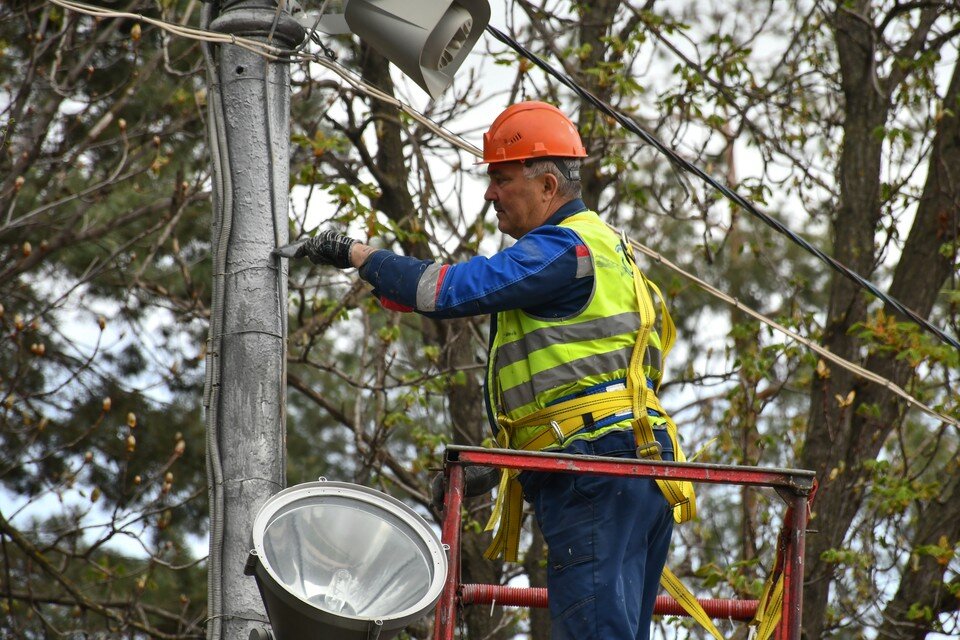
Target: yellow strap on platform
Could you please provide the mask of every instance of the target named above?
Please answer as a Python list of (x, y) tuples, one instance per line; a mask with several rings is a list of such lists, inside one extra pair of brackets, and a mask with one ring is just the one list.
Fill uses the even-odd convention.
[[(489, 519), (484, 528), (485, 531), (491, 531), (499, 522), (499, 527), (484, 554), (485, 558), (493, 560), (503, 554), (505, 560), (515, 562), (517, 558), (522, 521), (523, 500), (522, 487), (517, 478), (518, 470), (502, 468), (496, 500)], [(497, 447), (502, 448), (510, 448), (509, 434), (506, 429), (501, 428), (497, 436)]]
[(490, 519), (485, 527), (487, 531), (492, 530), (498, 521), (499, 526), (490, 544), (484, 553), (484, 557), (488, 559), (496, 559), (502, 554), (505, 561), (516, 562), (518, 557), (519, 539), (521, 531), (523, 503), (522, 487), (513, 470), (503, 469), (501, 475), (501, 480), (496, 502)]
[(661, 585), (680, 605), (686, 612), (717, 640), (725, 640), (699, 602), (668, 567), (664, 567), (660, 580)]
[(768, 578), (760, 597), (757, 611), (754, 618), (749, 624), (756, 627), (756, 634), (753, 640), (767, 640), (774, 634), (782, 616), (783, 604), (783, 573), (781, 572), (777, 575), (772, 574)]

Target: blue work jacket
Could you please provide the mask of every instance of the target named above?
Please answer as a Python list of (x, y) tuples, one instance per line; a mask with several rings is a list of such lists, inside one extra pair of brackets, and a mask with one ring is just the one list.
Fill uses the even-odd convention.
[[(578, 256), (588, 250), (580, 237), (571, 229), (558, 226), (565, 218), (588, 209), (581, 199), (575, 199), (563, 205), (542, 225), (525, 234), (513, 245), (489, 257), (478, 256), (464, 262), (449, 265), (400, 255), (384, 250), (375, 251), (360, 269), (360, 276), (374, 287), (374, 293), (388, 308), (406, 311), (415, 311), (432, 318), (450, 318), (490, 314), (490, 344), (497, 332), (496, 317), (498, 312), (518, 308), (541, 318), (560, 318), (574, 315), (586, 306), (593, 290), (593, 275), (577, 278)], [(488, 419), (495, 434), (497, 427), (487, 400)]]

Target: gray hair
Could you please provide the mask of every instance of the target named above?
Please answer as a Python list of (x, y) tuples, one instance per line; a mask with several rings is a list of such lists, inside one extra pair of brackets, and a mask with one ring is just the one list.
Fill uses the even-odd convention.
[[(558, 182), (558, 188), (557, 192), (559, 196), (572, 199), (581, 197), (581, 183), (579, 179), (579, 173), (582, 161), (578, 158), (549, 158), (542, 160), (526, 161), (523, 166), (524, 177), (529, 180), (548, 173), (556, 177)], [(565, 173), (557, 166), (556, 162), (565, 162), (567, 169)], [(577, 179), (567, 178), (568, 175), (577, 177)]]

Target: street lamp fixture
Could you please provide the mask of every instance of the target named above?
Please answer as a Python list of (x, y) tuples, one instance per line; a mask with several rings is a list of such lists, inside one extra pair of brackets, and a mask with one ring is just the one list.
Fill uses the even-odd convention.
[[(323, 481), (298, 485), (284, 490), (269, 498), (253, 521), (253, 546), (245, 573), (255, 576), (276, 640), (387, 640), (432, 610), (441, 594), (447, 571), (446, 552), (437, 535), (417, 513), (403, 503), (379, 491), (350, 483)], [(268, 640), (272, 636), (264, 629), (254, 629), (249, 640)]]
[[(331, 34), (353, 33), (389, 60), (436, 100), (452, 83), (454, 75), (476, 43), (489, 21), (490, 9), (486, 0), (344, 0), (340, 3), (342, 12), (328, 11), (319, 22), (318, 29)], [(308, 11), (301, 19), (302, 24), (311, 26), (311, 15)]]

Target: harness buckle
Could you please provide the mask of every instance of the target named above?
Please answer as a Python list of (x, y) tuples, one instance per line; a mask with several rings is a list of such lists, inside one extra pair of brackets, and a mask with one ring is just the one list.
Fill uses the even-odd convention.
[(661, 457), (663, 448), (661, 444), (656, 439), (638, 446), (636, 450), (637, 458), (641, 459), (653, 457)]
[(564, 435), (561, 429), (559, 424), (554, 420), (550, 422), (550, 426), (552, 430), (558, 444), (562, 445), (565, 439)]

